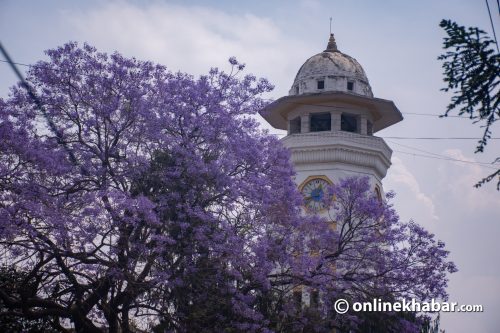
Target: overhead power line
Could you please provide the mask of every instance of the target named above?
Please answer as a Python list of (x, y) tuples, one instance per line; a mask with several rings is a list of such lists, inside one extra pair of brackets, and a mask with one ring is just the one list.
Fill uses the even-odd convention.
[[(405, 115), (420, 116), (435, 117), (440, 118), (465, 118), (469, 119), (471, 117), (466, 117), (458, 115), (445, 115), (426, 113), (401, 112), (401, 114)], [(342, 106), (327, 104), (313, 104), (300, 102), (290, 101), (285, 101), (285, 103), (290, 104), (294, 104), (306, 106), (317, 107), (329, 107), (339, 109), (343, 109), (350, 110), (350, 108)], [(269, 101), (273, 101), (275, 100), (269, 99), (267, 100)]]
[(57, 137), (57, 142), (63, 146), (71, 161), (75, 165), (79, 165), (79, 164), (73, 152), (64, 141), (62, 137), (62, 134), (56, 126), (54, 122), (43, 106), (32, 87), (30, 86), (16, 66), (16, 64), (10, 57), (6, 50), (0, 41), (0, 51), (6, 60), (7, 61), (1, 61), (8, 63), (21, 83), (22, 87), (26, 90), (29, 96), (33, 101), (45, 119), (49, 127), (49, 130)]
[[(403, 115), (420, 116), (442, 118), (444, 117), (449, 118), (471, 118), (458, 115), (444, 115), (428, 113), (401, 112)], [(322, 107), (333, 107), (339, 109), (349, 109), (346, 107), (339, 106), (324, 104), (312, 104), (289, 101), (285, 102), (287, 103), (296, 104), (300, 105)], [(24, 63), (16, 62), (11, 63), (18, 66), (28, 67), (29, 68), (34, 68), (38, 66), (32, 65)], [(58, 72), (67, 73), (74, 73), (72, 72), (54, 68), (44, 68), (44, 69)], [(96, 76), (86, 73), (82, 72), (78, 72), (78, 74), (87, 77), (91, 77)], [(3, 60), (0, 59), (0, 61), (9, 65), (9, 61)], [(270, 102), (275, 101), (274, 99), (263, 99)]]
[(458, 115), (442, 115), (427, 113), (418, 113), (406, 112), (402, 112), (402, 114), (407, 115), (422, 116), (437, 117), (444, 118), (448, 117), (455, 118), (469, 118)]
[[(476, 165), (482, 167), (490, 169), (497, 170), (497, 164), (493, 163), (481, 162), (464, 160), (455, 158), (448, 156), (427, 151), (422, 149), (390, 141), (392, 145), (393, 144), (412, 150), (417, 152), (412, 152), (397, 150), (392, 150), (395, 152), (410, 155), (417, 157), (429, 158), (430, 159), (443, 160), (451, 162), (458, 162)], [(346, 140), (355, 143), (361, 142), (355, 137), (350, 138), (342, 138), (342, 140)], [(314, 135), (302, 134), (301, 136), (316, 136)]]
[[(382, 137), (387, 139), (408, 140), (480, 140), (480, 138), (466, 137), (399, 137), (394, 136), (390, 137)], [(31, 65), (23, 63), (15, 62), (10, 59), (8, 60), (1, 60), (0, 58), (0, 62), (11, 64), (11, 67), (16, 65), (20, 66), (31, 67), (36, 67), (35, 65)], [(437, 117), (441, 116), (436, 114), (422, 113), (414, 113), (408, 112), (403, 114), (407, 115), (424, 116)], [(343, 107), (336, 106), (323, 104), (311, 104), (291, 102), (286, 103), (291, 103), (312, 106), (321, 106), (343, 108)], [(13, 69), (17, 76), (24, 86), (26, 82), (17, 68)], [(67, 71), (50, 68), (50, 70), (63, 72), (67, 72)], [(80, 75), (87, 76), (92, 76), (85, 73), (79, 73)], [(282, 136), (286, 134), (274, 133), (274, 135)], [(494, 137), (489, 140), (499, 140), (500, 138)], [(463, 118), (465, 117), (459, 116), (446, 116), (451, 117)]]
[(485, 165), (483, 163), (470, 161), (463, 160), (451, 158), (443, 157), (444, 158), (421, 154), (396, 150), (393, 151), (395, 152), (405, 154), (413, 156), (432, 159), (448, 161), (453, 162), (459, 162), (463, 163), (472, 164), (485, 168), (494, 170), (498, 170), (499, 169), (491, 166)]
[[(495, 162), (493, 163), (480, 162), (476, 161), (463, 160), (448, 156), (427, 151), (419, 148), (390, 141), (392, 145), (395, 144), (404, 148), (419, 152), (419, 153), (411, 152), (407, 152), (398, 150), (392, 150), (395, 152), (412, 155), (419, 157), (423, 157), (433, 159), (444, 160), (454, 162), (459, 162), (477, 165), (483, 167), (496, 170), (496, 166)], [(356, 143), (360, 141), (353, 137), (354, 138), (342, 138), (345, 140)], [(421, 153), (427, 154), (426, 155), (420, 154)], [(500, 165), (497, 166), (500, 167)]]
[(480, 162), (476, 161), (471, 161), (460, 159), (455, 158), (448, 156), (431, 152), (418, 148), (390, 141), (392, 145), (393, 144), (412, 150), (420, 152), (427, 154), (428, 155), (417, 154), (419, 153), (406, 152), (397, 150), (393, 150), (396, 152), (422, 157), (438, 159), (464, 163), (473, 164), (492, 169), (496, 170), (495, 164), (493, 163)]
[[(392, 136), (386, 136), (382, 137), (378, 137), (384, 139), (405, 140), (480, 140), (480, 138), (472, 137), (412, 137)], [(270, 133), (271, 135), (280, 136), (285, 136), (288, 134), (282, 133)], [(500, 140), (500, 137), (491, 137), (493, 138), (489, 138), (489, 140)], [(316, 136), (313, 134), (299, 134), (302, 136)]]
[[(480, 140), (480, 138), (470, 137), (410, 137), (392, 136), (394, 137), (389, 136), (385, 136), (384, 139), (391, 139), (412, 140)], [(489, 140), (499, 140), (500, 138), (500, 137), (494, 137), (492, 138), (487, 139)]]
[[(42, 113), (46, 120), (51, 130), (56, 136), (59, 142), (63, 145), (73, 164), (78, 165), (76, 158), (71, 150), (62, 140), (61, 135), (50, 117), (46, 112), (38, 98), (31, 87), (24, 78), (16, 66), (16, 65), (30, 67), (34, 67), (31, 65), (15, 62), (14, 63), (0, 42), (0, 51), (4, 56), (6, 60), (0, 60), (2, 62), (9, 64), (21, 83), (35, 103), (37, 107)], [(392, 141), (391, 143), (413, 150), (425, 153), (423, 154), (394, 150), (396, 152), (409, 155), (426, 158), (473, 164), (483, 167), (496, 170), (497, 168), (493, 167), (489, 163), (470, 161), (458, 159), (430, 152), (417, 148), (401, 144)], [(383, 137), (386, 139), (432, 140), (479, 140), (479, 138), (463, 137)], [(407, 114), (423, 116), (439, 116), (437, 115), (429, 114), (407, 113)], [(276, 133), (270, 133), (273, 135), (281, 136), (286, 134)], [(490, 138), (490, 140), (498, 140), (499, 138)], [(89, 76), (87, 74), (81, 73), (85, 76)]]
[(1, 62), (9, 64), (12, 64), (20, 66), (30, 67), (34, 67), (34, 65), (31, 65), (22, 63), (14, 62), (15, 61), (4, 60), (0, 59), (0, 63)]
[[(488, 0), (485, 0), (487, 8), (490, 21), (492, 29), (495, 42), (498, 54), (499, 53), (500, 53), (499, 47), (496, 35), (494, 24), (493, 22), (491, 13), (489, 5)], [(498, 1), (497, 4), (498, 6)], [(499, 10), (500, 12), (500, 9)]]

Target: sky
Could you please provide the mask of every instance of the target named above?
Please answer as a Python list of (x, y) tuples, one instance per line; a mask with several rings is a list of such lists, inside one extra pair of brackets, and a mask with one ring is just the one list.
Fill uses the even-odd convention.
[[(327, 45), (330, 16), (339, 50), (357, 59), (368, 75), (375, 97), (393, 100), (405, 117), (403, 121), (379, 132), (393, 150), (392, 165), (384, 181), (384, 191), (394, 190), (397, 194), (394, 204), (403, 220), (412, 219), (430, 230), (445, 243), (460, 271), (451, 276), (449, 285), (450, 301), (466, 304), (482, 304), (484, 313), (448, 313), (442, 315), (442, 327), (448, 332), (497, 332), (500, 324), (500, 194), (492, 183), (477, 189), (473, 187), (476, 182), (493, 171), (492, 166), (477, 163), (492, 163), (500, 150), (500, 140), (491, 140), (483, 154), (474, 154), (476, 140), (434, 140), (396, 139), (390, 137), (480, 137), (482, 130), (467, 119), (418, 115), (414, 114), (443, 115), (451, 96), (439, 90), (444, 87), (441, 65), (437, 58), (442, 52), (443, 30), (438, 26), (441, 19), (452, 19), (462, 25), (479, 27), (491, 34), (491, 26), (484, 0), (361, 1), (319, 0), (275, 1), (96, 1), (44, 1), (0, 0), (0, 40), (16, 62), (30, 64), (46, 58), (43, 51), (71, 41), (86, 42), (105, 52), (117, 51), (127, 56), (161, 63), (173, 71), (181, 71), (196, 75), (206, 73), (210, 67), (230, 68), (226, 59), (232, 56), (247, 64), (247, 71), (270, 80), (277, 88), (268, 96), (275, 99), (287, 94), (297, 71), (307, 58), (323, 50)], [(5, 98), (16, 79), (6, 63), (0, 63), (0, 97)], [(500, 35), (500, 18), (496, 1), (489, 0), (496, 31)], [(493, 128), (495, 138), (500, 136), (500, 127), (497, 123)], [(262, 126), (282, 135), (281, 131), (274, 130), (262, 120)]]

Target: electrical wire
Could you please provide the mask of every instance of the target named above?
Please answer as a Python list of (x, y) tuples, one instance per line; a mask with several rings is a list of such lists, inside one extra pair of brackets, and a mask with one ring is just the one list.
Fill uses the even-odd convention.
[[(405, 112), (401, 112), (401, 114), (405, 115), (426, 116), (441, 118), (463, 118), (470, 119), (468, 118), (474, 119), (470, 117), (466, 117), (458, 115), (443, 115), (427, 113), (419, 113)], [(313, 104), (300, 102), (288, 101), (282, 101), (285, 102), (283, 103), (300, 105), (314, 107), (328, 107), (338, 109), (343, 109), (350, 110), (351, 108), (336, 105), (324, 104)], [(266, 99), (266, 100), (272, 102), (276, 100), (270, 99)]]
[(499, 169), (491, 166), (485, 165), (483, 163), (470, 161), (463, 160), (451, 158), (443, 157), (443, 158), (432, 156), (421, 154), (410, 152), (401, 151), (397, 150), (392, 150), (395, 152), (409, 155), (417, 157), (420, 157), (432, 159), (441, 160), (453, 162), (458, 162), (472, 164), (485, 168), (494, 170), (498, 170)]
[[(465, 117), (458, 115), (443, 115), (427, 113), (419, 113), (405, 112), (401, 112), (403, 115), (422, 116), (441, 118), (471, 118), (469, 117)], [(289, 101), (285, 101), (285, 103), (301, 105), (309, 106), (314, 107), (330, 107), (340, 109), (350, 109), (346, 107), (324, 104), (312, 104), (304, 103)], [(12, 62), (14, 65), (27, 67), (32, 68), (38, 67), (36, 65), (32, 65), (18, 62)], [(63, 70), (54, 68), (44, 68), (53, 71), (65, 73), (69, 73), (73, 74), (73, 72)], [(80, 72), (77, 74), (88, 77), (93, 77), (94, 75), (89, 74)], [(0, 59), (0, 63), (1, 62), (9, 64), (9, 61), (4, 60)], [(270, 102), (276, 101), (273, 99), (262, 99)]]
[[(494, 170), (497, 170), (495, 162), (491, 163), (464, 160), (451, 157), (431, 152), (418, 148), (390, 141), (392, 145), (393, 144), (412, 150), (419, 152), (419, 153), (403, 151), (399, 150), (391, 150), (394, 152), (410, 155), (418, 157), (423, 157), (431, 159), (442, 160), (453, 162), (458, 162), (476, 165), (482, 167)], [(353, 137), (343, 137), (342, 140), (351, 142), (356, 143), (362, 143), (362, 141), (356, 139), (362, 139), (360, 136), (359, 138)], [(301, 134), (301, 136), (307, 136), (311, 137), (317, 135), (311, 134)], [(423, 152), (425, 154), (419, 154)]]
[[(391, 139), (410, 140), (481, 140), (480, 138), (470, 137), (408, 137), (392, 136), (387, 136), (382, 138), (387, 139)], [(500, 137), (493, 137), (488, 139), (489, 140), (499, 140), (500, 138)]]
[(36, 95), (33, 89), (24, 78), (20, 71), (16, 66), (16, 64), (10, 57), (6, 50), (0, 41), (0, 53), (2, 53), (7, 62), (10, 66), (21, 83), (22, 87), (26, 90), (29, 96), (33, 101), (42, 114), (46, 121), (48, 125), (50, 131), (56, 136), (58, 143), (62, 145), (68, 156), (73, 165), (78, 166), (82, 169), (82, 172), (86, 175), (88, 174), (85, 169), (81, 166), (79, 164), (74, 153), (62, 138), (62, 133), (59, 131), (54, 122), (43, 106), (40, 100)]
[[(414, 150), (426, 153), (427, 155), (413, 153), (394, 150), (396, 152), (421, 157), (467, 163), (479, 165), (487, 168), (494, 169), (494, 168), (487, 165), (487, 163), (467, 161), (456, 159), (433, 153), (417, 148), (404, 145), (393, 142), (391, 143), (398, 145)], [(29, 67), (33, 67), (35, 66), (22, 63), (13, 62), (0, 44), (2, 52), (7, 60), (0, 60), (2, 62), (10, 64), (22, 84), (28, 91), (28, 92), (44, 115), (46, 115), (38, 99), (34, 94), (31, 88), (24, 79), (15, 65)], [(407, 140), (479, 140), (479, 138), (465, 137), (394, 137), (384, 137), (384, 139)], [(342, 108), (342, 107), (330, 105), (312, 104), (293, 102), (286, 102), (288, 103), (301, 104), (310, 106), (331, 107)], [(413, 113), (403, 113), (409, 115), (423, 116), (440, 117), (440, 115), (431, 114)], [(46, 119), (56, 136), (59, 136), (57, 132), (50, 125), (53, 125), (51, 120), (46, 117)], [(76, 160), (72, 152), (66, 147), (65, 147), (69, 154), (70, 158), (73, 162)], [(273, 135), (282, 136), (286, 134), (274, 133)], [(460, 116), (447, 116), (450, 117), (465, 118)], [(490, 138), (490, 140), (498, 140), (500, 138)], [(89, 77), (90, 75), (83, 73), (80, 74)], [(51, 70), (58, 71), (57, 69), (50, 68)], [(66, 72), (66, 71), (59, 70), (59, 71)]]
[[(495, 29), (493, 22), (491, 13), (489, 5), (488, 0), (485, 0), (487, 8), (490, 21), (492, 28), (494, 38), (498, 54), (499, 52), (500, 54), (499, 46), (497, 40)], [(498, 1), (497, 4), (498, 6)]]
[[(419, 154), (417, 155), (424, 157), (433, 158), (452, 161), (467, 163), (471, 164), (475, 164), (486, 167), (487, 168), (494, 169), (498, 169), (494, 167), (495, 163), (496, 162), (490, 163), (464, 160), (455, 158), (449, 156), (438, 154), (431, 152), (418, 148), (390, 141), (391, 143), (408, 149), (413, 150), (424, 153), (429, 155), (430, 156), (426, 156)], [(401, 152), (403, 151), (394, 150), (394, 151), (402, 153), (410, 154), (414, 154), (416, 153)]]
[[(378, 137), (384, 139), (406, 140), (480, 140), (480, 138), (472, 137), (412, 137), (392, 136), (386, 136), (382, 137)], [(288, 134), (282, 133), (270, 133), (271, 135), (280, 136), (285, 136)], [(317, 136), (314, 134), (306, 134), (302, 133), (299, 135), (304, 136)], [(490, 140), (500, 140), (500, 137), (494, 137), (487, 139)]]

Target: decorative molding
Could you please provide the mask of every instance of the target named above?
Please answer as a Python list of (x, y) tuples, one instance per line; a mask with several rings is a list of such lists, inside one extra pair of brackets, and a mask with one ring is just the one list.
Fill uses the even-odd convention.
[(312, 176), (308, 176), (298, 187), (299, 192), (302, 192), (304, 186), (310, 181), (314, 179), (320, 179), (324, 180), (330, 184), (331, 185), (333, 185), (333, 183), (327, 176), (323, 175), (310, 175)]
[(282, 139), (282, 143), (291, 150), (291, 156), (293, 164), (330, 163), (341, 163), (350, 164), (371, 169), (381, 178), (385, 177), (387, 170), (391, 164), (390, 159), (393, 152), (381, 138), (340, 131), (334, 131), (332, 132), (323, 132), (299, 134), (290, 135)]

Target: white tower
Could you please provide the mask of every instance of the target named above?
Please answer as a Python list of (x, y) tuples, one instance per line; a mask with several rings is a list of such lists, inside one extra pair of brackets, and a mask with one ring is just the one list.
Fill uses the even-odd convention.
[(264, 109), (261, 114), (274, 128), (287, 130), (288, 134), (282, 139), (282, 143), (291, 150), (292, 159), (297, 175), (295, 181), (306, 197), (306, 207), (309, 211), (318, 212), (322, 211), (321, 199), (325, 185), (349, 176), (368, 175), (373, 187), (381, 196), (382, 190), (381, 181), (389, 169), (392, 151), (381, 137), (372, 136), (374, 133), (398, 122), (404, 118), (392, 101), (374, 97), (367, 77), (361, 65), (353, 58), (339, 51), (332, 33), (326, 50), (311, 57), (302, 65), (297, 74), (288, 95), (277, 100)]

